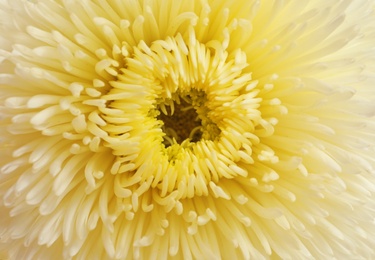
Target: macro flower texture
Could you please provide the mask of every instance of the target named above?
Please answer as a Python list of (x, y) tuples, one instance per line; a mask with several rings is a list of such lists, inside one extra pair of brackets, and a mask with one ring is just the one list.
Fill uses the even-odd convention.
[(375, 259), (375, 0), (53, 0), (0, 0), (0, 251), (4, 259), (318, 259)]

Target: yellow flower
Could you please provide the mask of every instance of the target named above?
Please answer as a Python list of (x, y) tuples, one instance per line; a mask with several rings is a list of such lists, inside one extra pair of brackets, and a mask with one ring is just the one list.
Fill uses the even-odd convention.
[(375, 48), (375, 23), (374, 4), (372, 0), (235, 0), (0, 0), (0, 250), (11, 259), (330, 259), (369, 259), (375, 257)]

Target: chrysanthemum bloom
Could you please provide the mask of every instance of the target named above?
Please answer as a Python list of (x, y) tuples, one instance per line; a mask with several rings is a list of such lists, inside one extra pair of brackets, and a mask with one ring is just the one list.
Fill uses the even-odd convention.
[(0, 250), (11, 259), (268, 259), (369, 259), (375, 256), (375, 148), (375, 26), (374, 1), (358, 0), (235, 0), (0, 0), (0, 139)]

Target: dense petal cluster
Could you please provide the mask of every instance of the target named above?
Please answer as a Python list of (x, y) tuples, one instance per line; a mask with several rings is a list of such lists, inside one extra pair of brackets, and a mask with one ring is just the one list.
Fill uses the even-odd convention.
[(371, 0), (180, 0), (0, 0), (0, 250), (10, 259), (319, 259), (369, 259), (375, 255), (375, 3)]

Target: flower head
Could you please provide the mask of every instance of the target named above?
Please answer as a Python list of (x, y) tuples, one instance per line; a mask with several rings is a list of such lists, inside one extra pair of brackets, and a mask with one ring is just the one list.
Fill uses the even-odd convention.
[(0, 213), (0, 248), (12, 259), (37, 258), (118, 259), (191, 259), (344, 258), (348, 256), (370, 258), (375, 256), (375, 204), (373, 197), (375, 190), (375, 90), (375, 26), (374, 3), (369, 0), (348, 1), (344, 0), (289, 1), (169, 0), (81, 0), (0, 0)]

